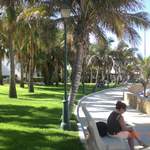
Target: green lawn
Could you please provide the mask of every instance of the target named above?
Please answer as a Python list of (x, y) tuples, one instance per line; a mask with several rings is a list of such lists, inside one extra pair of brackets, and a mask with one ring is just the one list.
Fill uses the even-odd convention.
[[(17, 87), (18, 99), (8, 99), (8, 85), (3, 85), (5, 86), (0, 86), (0, 150), (84, 150), (83, 146), (80, 142), (79, 138), (78, 133), (75, 126), (74, 120), (72, 120), (72, 131), (64, 131), (60, 129), (62, 106), (62, 101), (64, 92), (63, 90), (63, 86), (56, 87), (56, 86), (47, 87), (41, 86), (35, 86), (35, 93), (28, 93), (27, 85), (24, 89)], [(95, 85), (86, 85), (86, 94), (92, 92), (93, 86)], [(81, 87), (77, 97), (83, 96)]]
[(27, 87), (24, 89), (17, 87), (18, 99), (8, 99), (8, 85), (4, 86), (0, 86), (0, 149), (3, 150), (76, 150), (80, 150), (84, 149), (82, 145), (79, 140), (78, 133), (77, 131), (64, 131), (60, 129), (62, 105), (63, 91), (63, 86), (56, 87), (52, 87), (36, 86), (35, 89), (35, 93), (32, 94), (28, 93)]

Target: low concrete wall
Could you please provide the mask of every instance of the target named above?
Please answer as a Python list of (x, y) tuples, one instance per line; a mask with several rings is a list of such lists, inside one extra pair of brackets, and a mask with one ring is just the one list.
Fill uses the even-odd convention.
[(128, 87), (128, 91), (132, 93), (136, 93), (135, 94), (140, 92), (144, 90), (144, 89), (141, 83), (132, 83), (134, 84), (130, 84)]
[[(128, 85), (128, 92), (135, 93), (135, 94), (139, 94), (140, 91), (141, 93), (144, 89), (141, 83), (135, 83)], [(147, 89), (150, 88), (150, 82), (147, 86)]]
[(148, 98), (142, 97), (136, 94), (128, 92), (125, 92), (124, 95), (124, 101), (130, 106), (144, 113), (150, 114), (150, 98)]

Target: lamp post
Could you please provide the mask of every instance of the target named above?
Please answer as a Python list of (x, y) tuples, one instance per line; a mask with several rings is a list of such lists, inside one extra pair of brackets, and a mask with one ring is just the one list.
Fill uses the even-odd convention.
[(69, 117), (68, 108), (68, 104), (67, 89), (67, 53), (68, 55), (67, 50), (67, 32), (66, 21), (66, 17), (67, 19), (70, 15), (70, 9), (66, 8), (62, 9), (61, 10), (61, 14), (64, 19), (64, 97), (63, 104), (62, 117), (61, 128), (65, 130), (69, 129), (70, 128)]

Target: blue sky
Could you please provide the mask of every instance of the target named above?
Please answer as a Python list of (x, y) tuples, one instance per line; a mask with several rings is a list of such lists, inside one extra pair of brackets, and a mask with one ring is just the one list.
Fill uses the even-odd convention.
[[(146, 43), (145, 41), (146, 45), (146, 56), (150, 56), (150, 29), (148, 30), (146, 30), (146, 37), (145, 39)], [(141, 54), (144, 56), (144, 30), (141, 30), (139, 33), (142, 39), (140, 45), (139, 43), (139, 47), (138, 47)], [(144, 11), (147, 11), (150, 15), (150, 0), (143, 0), (144, 2), (145, 7)]]

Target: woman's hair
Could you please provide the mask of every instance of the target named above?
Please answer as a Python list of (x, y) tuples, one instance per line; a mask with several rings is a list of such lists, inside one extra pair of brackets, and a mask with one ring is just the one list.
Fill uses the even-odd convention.
[(120, 111), (121, 108), (125, 110), (126, 110), (127, 107), (126, 104), (120, 101), (117, 101), (116, 105), (116, 109), (119, 109)]

